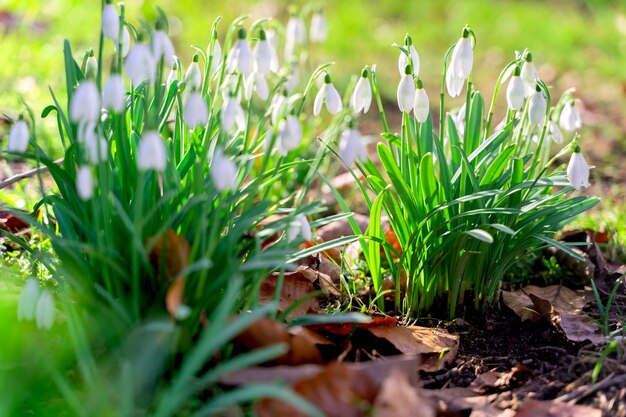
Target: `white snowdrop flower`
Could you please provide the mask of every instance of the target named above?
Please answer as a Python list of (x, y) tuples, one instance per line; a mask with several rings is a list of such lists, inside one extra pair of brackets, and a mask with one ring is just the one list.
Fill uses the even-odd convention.
[(304, 215), (298, 215), (293, 220), (288, 227), (287, 232), (287, 238), (290, 242), (295, 240), (301, 237), (306, 241), (310, 241), (312, 238), (312, 234), (310, 225), (308, 221)]
[(29, 144), (30, 137), (27, 123), (21, 118), (13, 124), (9, 133), (8, 144), (8, 151), (13, 152), (22, 153), (26, 151)]
[(319, 90), (314, 102), (314, 115), (319, 115), (324, 104), (329, 112), (334, 115), (342, 109), (342, 104), (341, 97), (332, 83), (330, 74), (326, 73), (322, 87)]
[(356, 160), (365, 161), (367, 158), (367, 149), (358, 130), (352, 127), (349, 127), (343, 131), (339, 146), (340, 155), (347, 167), (353, 165)]
[(405, 69), (405, 72), (400, 81), (397, 90), (397, 101), (400, 111), (408, 113), (412, 110), (414, 103), (416, 90), (412, 75), (410, 66), (408, 64)]
[(289, 60), (295, 57), (295, 54), (297, 46), (306, 43), (306, 28), (304, 22), (298, 15), (293, 15), (289, 18), (286, 29), (285, 59)]
[(249, 75), (245, 81), (245, 96), (246, 100), (250, 100), (254, 91), (259, 96), (262, 100), (266, 100), (269, 96), (269, 88), (266, 80), (263, 74), (258, 72), (254, 72)]
[(165, 144), (160, 134), (155, 131), (150, 131), (145, 133), (144, 133), (138, 147), (137, 156), (137, 162), (139, 170), (147, 170), (154, 169), (161, 172), (166, 168), (166, 153), (167, 155)]
[(563, 137), (562, 133), (557, 124), (550, 120), (549, 120), (547, 124), (547, 130), (550, 135), (552, 139), (555, 143), (560, 145), (563, 141)]
[(78, 195), (81, 200), (86, 201), (93, 197), (94, 189), (94, 182), (93, 175), (91, 167), (87, 166), (82, 166), (77, 170), (76, 181), (76, 187)]
[(212, 50), (210, 50), (208, 55), (213, 57), (212, 62), (212, 70), (216, 70), (219, 66), (221, 64), (222, 58), (222, 50), (221, 45), (218, 39), (217, 38), (217, 32), (215, 31), (213, 35), (215, 40), (214, 41), (212, 46)]
[(44, 289), (39, 297), (36, 308), (36, 323), (38, 328), (43, 329), (51, 329), (55, 319), (56, 311), (55, 303), (53, 295), (51, 291), (47, 289)]
[(40, 289), (38, 281), (32, 277), (26, 280), (18, 302), (18, 320), (21, 321), (25, 320), (27, 321), (34, 320), (36, 315), (37, 303), (40, 296)]
[(157, 29), (153, 34), (152, 39), (152, 53), (155, 60), (157, 62), (163, 59), (168, 66), (174, 65), (175, 59), (175, 50), (173, 45), (169, 37), (165, 31), (161, 29)]
[[(420, 59), (418, 53), (413, 45), (412, 38), (407, 34), (405, 37), (405, 47), (409, 52), (411, 57), (413, 74), (417, 76), (419, 75), (420, 65)], [(401, 50), (398, 60), (398, 69), (401, 76), (405, 74), (405, 69), (409, 62), (409, 57)]]
[(449, 67), (446, 72), (446, 86), (448, 93), (452, 98), (457, 97), (461, 94), (464, 84), (465, 80), (454, 75), (454, 71)]
[(84, 137), (81, 142), (85, 147), (89, 161), (95, 165), (108, 159), (108, 142), (96, 132), (93, 125), (88, 125), (85, 131)]
[(237, 70), (244, 75), (250, 74), (254, 68), (254, 58), (252, 52), (246, 39), (246, 30), (240, 27), (238, 34), (238, 38), (228, 55), (226, 64), (227, 72), (231, 73)]
[(85, 63), (85, 68), (84, 75), (85, 73), (85, 78), (90, 79), (96, 79), (98, 71), (98, 63), (95, 56), (93, 49), (90, 49), (89, 52), (88, 57)]
[[(127, 57), (128, 54), (130, 50), (131, 42), (130, 32), (126, 26), (123, 26), (122, 31), (122, 57)], [(116, 39), (115, 44), (115, 48), (117, 52), (118, 47), (118, 43)]]
[(288, 152), (297, 148), (301, 144), (302, 138), (302, 129), (298, 117), (294, 115), (288, 115), (285, 119), (281, 120), (278, 126), (277, 149), (284, 157)]
[(462, 136), (464, 135), (466, 119), (466, 103), (463, 103), (463, 104), (459, 109), (454, 116), (453, 120), (458, 133)]
[(507, 104), (509, 109), (518, 111), (522, 109), (525, 96), (525, 85), (523, 81), (520, 76), (520, 68), (516, 66), (515, 71), (509, 82), (506, 93)]
[(589, 187), (589, 167), (585, 159), (582, 155), (580, 146), (576, 145), (567, 168), (567, 176), (570, 183), (577, 191), (582, 187)]
[(450, 63), (450, 68), (454, 73), (455, 77), (465, 80), (469, 77), (473, 66), (473, 51), (472, 44), (469, 38), (470, 32), (467, 27), (463, 29), (462, 36), (454, 47)]
[(237, 166), (230, 158), (224, 155), (222, 150), (218, 147), (215, 151), (211, 165), (211, 176), (214, 184), (219, 191), (230, 190), (235, 190), (237, 186)]
[(559, 120), (559, 124), (561, 128), (567, 131), (573, 131), (581, 128), (582, 124), (580, 116), (574, 105), (574, 100), (567, 100), (562, 109)]
[(298, 86), (300, 82), (300, 70), (298, 67), (297, 63), (293, 63), (291, 66), (291, 72), (286, 83), (285, 84), (285, 88), (286, 88), (288, 92), (293, 92)]
[(100, 104), (100, 95), (95, 83), (91, 80), (83, 80), (73, 93), (70, 104), (70, 117), (73, 122), (78, 122), (96, 123), (100, 118), (101, 107)]
[(225, 131), (230, 131), (236, 126), (239, 128), (245, 128), (245, 114), (237, 97), (230, 96), (226, 99), (222, 108), (220, 118), (222, 126)]
[(124, 69), (125, 69), (126, 74), (135, 86), (146, 80), (153, 81), (156, 76), (156, 64), (150, 48), (144, 42), (138, 42), (131, 49), (126, 58)]
[(198, 126), (202, 126), (207, 124), (209, 115), (207, 103), (199, 92), (194, 91), (189, 94), (185, 102), (184, 115), (186, 124), (190, 129), (194, 129)]
[(239, 86), (239, 82), (240, 74), (235, 73), (231, 73), (225, 75), (221, 88), (222, 98), (225, 101), (229, 97), (235, 95), (240, 102), (242, 95), (242, 90)]
[(271, 118), (272, 124), (276, 124), (280, 116), (286, 111), (288, 104), (288, 100), (287, 91), (283, 89), (283, 93), (275, 95), (270, 106), (271, 110)]
[(277, 55), (271, 43), (267, 40), (267, 36), (265, 31), (261, 28), (259, 41), (256, 44), (253, 53), (255, 65), (255, 70), (265, 76), (271, 72), (278, 72), (279, 66)]
[(537, 85), (534, 93), (530, 97), (529, 107), (528, 114), (529, 120), (531, 124), (543, 124), (546, 114), (547, 106), (547, 102), (543, 92), (539, 86)]
[(326, 21), (321, 11), (318, 11), (313, 14), (311, 22), (310, 30), (309, 34), (311, 42), (316, 43), (324, 42), (327, 38), (328, 34), (328, 29)]
[(174, 81), (178, 81), (178, 64), (175, 62), (172, 66), (169, 72), (166, 80), (166, 84), (168, 89), (170, 88)]
[(199, 58), (198, 54), (194, 54), (192, 61), (187, 70), (185, 76), (185, 81), (190, 92), (191, 91), (200, 90), (203, 80), (202, 72), (198, 63)]
[(116, 113), (121, 113), (124, 109), (125, 105), (126, 93), (123, 83), (122, 77), (118, 74), (112, 74), (105, 84), (102, 94), (102, 107)]
[(524, 58), (524, 62), (522, 66), (520, 76), (524, 83), (525, 87), (525, 98), (533, 94), (535, 90), (536, 83), (539, 78), (538, 73), (533, 62), (532, 54), (529, 51)]
[(108, 0), (107, 3), (104, 7), (102, 11), (102, 32), (105, 37), (115, 42), (117, 42), (119, 35), (119, 16), (115, 6)]
[(355, 113), (364, 113), (364, 114), (368, 112), (372, 102), (372, 94), (371, 85), (369, 79), (369, 70), (366, 68), (364, 68), (358, 81), (355, 88), (351, 98), (351, 104)]
[(416, 120), (420, 123), (426, 122), (430, 111), (429, 99), (427, 94), (420, 79), (417, 79), (417, 87), (414, 100), (413, 109)]

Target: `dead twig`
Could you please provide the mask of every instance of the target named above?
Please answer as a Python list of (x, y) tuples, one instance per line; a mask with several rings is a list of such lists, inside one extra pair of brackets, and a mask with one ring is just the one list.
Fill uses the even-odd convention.
[[(41, 166), (41, 167), (30, 170), (13, 176), (5, 180), (0, 182), (0, 189), (5, 188), (23, 179), (31, 177), (48, 171), (48, 166)], [(60, 164), (64, 162), (64, 158), (61, 158), (54, 161), (55, 164)]]
[(573, 404), (595, 392), (606, 389), (613, 386), (620, 386), (626, 382), (626, 374), (616, 375), (614, 374), (595, 384), (582, 386), (572, 392), (557, 398), (556, 401), (566, 402)]

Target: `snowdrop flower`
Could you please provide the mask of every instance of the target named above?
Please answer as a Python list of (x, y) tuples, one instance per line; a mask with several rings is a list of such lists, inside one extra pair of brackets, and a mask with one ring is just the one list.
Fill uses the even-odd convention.
[(38, 328), (43, 329), (51, 329), (55, 319), (56, 311), (54, 298), (52, 293), (48, 289), (44, 289), (41, 294), (38, 300), (36, 308), (36, 323)]
[(557, 144), (562, 144), (563, 140), (563, 136), (561, 131), (557, 125), (557, 124), (550, 120), (549, 120), (547, 124), (547, 130), (551, 137), (553, 141)]
[(346, 165), (347, 166), (353, 165), (356, 160), (365, 161), (367, 158), (367, 149), (358, 130), (352, 127), (348, 127), (342, 134), (339, 149), (341, 157)]
[(96, 164), (107, 160), (108, 156), (108, 142), (96, 132), (93, 125), (89, 124), (85, 129), (84, 135), (81, 140), (79, 136), (79, 140), (86, 148), (88, 158), (91, 163)]
[(448, 93), (452, 98), (457, 97), (461, 94), (464, 84), (465, 80), (456, 76), (449, 66), (446, 72), (446, 86)]
[(463, 104), (456, 113), (453, 120), (458, 133), (462, 136), (464, 135), (465, 126), (466, 118), (466, 103), (463, 103)]
[(288, 94), (286, 90), (283, 90), (282, 94), (278, 94), (274, 96), (272, 102), (270, 106), (271, 110), (271, 118), (272, 124), (276, 124), (280, 116), (286, 111), (288, 104)]
[(416, 90), (412, 75), (410, 66), (408, 64), (405, 68), (405, 72), (401, 79), (397, 89), (397, 100), (399, 108), (401, 112), (409, 113), (413, 108), (415, 97)]
[(575, 188), (575, 190), (579, 191), (581, 187), (589, 187), (589, 167), (585, 159), (581, 153), (581, 149), (579, 145), (575, 145), (574, 150), (567, 168), (567, 176), (571, 186)]
[(168, 65), (172, 65), (175, 61), (175, 50), (173, 45), (170, 39), (165, 31), (160, 27), (162, 25), (158, 22), (157, 30), (153, 33), (152, 40), (152, 53), (154, 58), (157, 62), (163, 59)]
[[(405, 48), (409, 51), (413, 67), (413, 74), (418, 76), (420, 68), (420, 59), (418, 54), (412, 42), (412, 38), (407, 34), (405, 37)], [(398, 60), (398, 67), (400, 75), (404, 75), (406, 66), (409, 64), (409, 57), (401, 50)]]
[(120, 75), (115, 73), (110, 76), (105, 85), (102, 94), (102, 107), (108, 110), (110, 110), (116, 113), (121, 113), (125, 106), (125, 98), (126, 94), (122, 79)]
[(574, 105), (574, 100), (567, 100), (562, 109), (559, 120), (559, 124), (561, 128), (567, 131), (573, 131), (577, 129), (581, 128), (582, 124), (580, 116)]
[(85, 68), (84, 75), (85, 73), (85, 78), (91, 79), (95, 79), (97, 77), (98, 69), (98, 63), (95, 57), (95, 55), (93, 49), (89, 49), (88, 57), (85, 64)]
[(165, 144), (159, 133), (155, 131), (150, 131), (143, 134), (137, 153), (137, 158), (138, 168), (141, 170), (147, 170), (154, 169), (161, 172), (166, 168), (166, 151)]
[(256, 92), (259, 97), (263, 100), (267, 100), (269, 96), (269, 88), (266, 80), (263, 74), (258, 72), (254, 72), (247, 77), (244, 87), (245, 96), (246, 100), (250, 100), (253, 92)]
[(86, 201), (93, 197), (94, 187), (94, 183), (92, 171), (89, 166), (81, 166), (78, 171), (76, 177), (76, 187), (78, 195), (81, 200)]
[(99, 120), (101, 108), (100, 105), (100, 95), (95, 83), (90, 80), (83, 80), (73, 93), (70, 104), (70, 117), (72, 121), (77, 122), (95, 123)]
[(464, 80), (468, 78), (471, 72), (473, 65), (473, 51), (472, 44), (469, 38), (470, 32), (467, 27), (463, 29), (462, 36), (454, 47), (450, 63), (450, 68), (456, 77)]
[(232, 73), (237, 69), (241, 74), (246, 75), (250, 74), (254, 68), (254, 58), (251, 50), (246, 40), (246, 30), (240, 27), (238, 34), (238, 38), (228, 55), (227, 60), (227, 72)]
[(293, 62), (291, 66), (291, 72), (288, 78), (288, 80), (285, 84), (285, 89), (286, 87), (287, 91), (292, 92), (298, 87), (300, 80), (300, 71), (298, 67), (297, 62)]
[(218, 39), (218, 35), (216, 29), (213, 32), (213, 38), (214, 40), (210, 50), (208, 51), (207, 55), (212, 57), (212, 69), (214, 70), (221, 64), (222, 56), (222, 50), (221, 45)]
[(509, 109), (519, 111), (523, 107), (523, 103), (525, 98), (525, 85), (523, 80), (521, 79), (520, 74), (521, 73), (520, 68), (516, 65), (514, 73), (509, 82), (506, 93), (507, 104)]
[(29, 278), (25, 283), (18, 302), (18, 320), (21, 321), (25, 320), (28, 321), (35, 319), (36, 313), (37, 303), (40, 296), (40, 289), (39, 284), (35, 278)]
[(299, 237), (302, 237), (306, 241), (310, 241), (312, 238), (312, 234), (310, 225), (306, 217), (302, 215), (298, 215), (290, 224), (287, 230), (287, 238), (290, 242), (295, 240)]
[(185, 122), (190, 129), (194, 129), (198, 126), (201, 126), (207, 124), (209, 115), (207, 104), (199, 92), (194, 91), (189, 94), (186, 100), (184, 110)]
[(281, 120), (278, 126), (277, 149), (284, 157), (288, 152), (297, 148), (301, 144), (302, 138), (302, 129), (298, 117), (294, 115), (288, 115), (285, 119)]
[(310, 30), (309, 34), (311, 42), (315, 43), (319, 43), (325, 41), (327, 37), (328, 31), (327, 24), (325, 19), (320, 10), (313, 14), (311, 22)]
[(20, 119), (13, 124), (9, 133), (8, 144), (8, 152), (14, 152), (21, 153), (25, 152), (28, 146), (30, 138), (29, 137), (29, 131), (27, 123), (26, 123), (21, 116)]
[(537, 83), (535, 91), (530, 97), (529, 107), (528, 114), (529, 120), (531, 124), (542, 124), (546, 116), (547, 104), (546, 98), (543, 93), (539, 85)]
[(119, 36), (119, 17), (117, 11), (115, 7), (110, 0), (107, 0), (106, 4), (103, 9), (102, 14), (102, 32), (105, 37), (117, 43), (117, 40)]
[(323, 105), (325, 105), (329, 113), (334, 114), (338, 113), (342, 108), (342, 104), (341, 97), (332, 83), (330, 74), (326, 73), (322, 87), (319, 90), (314, 102), (314, 115), (316, 116), (320, 114)]
[(277, 55), (273, 45), (267, 40), (267, 36), (265, 31), (261, 28), (259, 40), (256, 44), (253, 53), (256, 71), (263, 75), (267, 75), (271, 72), (278, 72), (279, 66)]
[(156, 67), (155, 60), (149, 47), (144, 42), (138, 42), (133, 47), (128, 54), (124, 67), (126, 74), (135, 86), (138, 85), (145, 80), (153, 81), (156, 76)]
[(178, 81), (178, 65), (175, 61), (171, 68), (166, 81), (167, 88), (169, 89), (174, 81)]
[[(123, 25), (122, 32), (122, 56), (125, 57), (128, 55), (130, 49), (131, 43), (130, 33), (127, 27)], [(115, 48), (117, 52), (118, 47), (118, 43), (116, 40), (115, 44)]]
[(360, 79), (357, 83), (351, 98), (351, 104), (355, 113), (364, 113), (364, 114), (368, 112), (372, 102), (372, 94), (371, 85), (369, 79), (369, 71), (366, 67), (362, 71)]
[(185, 81), (190, 91), (200, 90), (203, 80), (202, 73), (199, 66), (198, 62), (199, 58), (197, 53), (193, 55), (192, 62), (189, 66), (185, 75)]
[(416, 120), (420, 123), (422, 123), (426, 121), (428, 117), (430, 109), (428, 96), (423, 86), (422, 80), (418, 79), (417, 82), (417, 87), (414, 100), (413, 109)]
[(296, 15), (292, 15), (289, 19), (287, 24), (286, 31), (286, 37), (285, 56), (288, 61), (295, 56), (295, 50), (297, 46), (302, 44), (306, 42), (306, 28), (304, 22), (300, 17)]
[(211, 166), (211, 176), (216, 188), (220, 191), (237, 189), (237, 167), (234, 162), (228, 157), (224, 155), (222, 150), (219, 147), (214, 154)]
[(532, 54), (529, 52), (525, 55), (524, 62), (522, 66), (520, 75), (524, 83), (525, 87), (525, 97), (532, 95), (535, 90), (536, 83), (539, 78), (537, 71), (533, 62)]
[(231, 131), (236, 125), (239, 129), (245, 127), (245, 114), (237, 97), (233, 96), (229, 96), (224, 102), (221, 112), (220, 118), (222, 126), (225, 131)]

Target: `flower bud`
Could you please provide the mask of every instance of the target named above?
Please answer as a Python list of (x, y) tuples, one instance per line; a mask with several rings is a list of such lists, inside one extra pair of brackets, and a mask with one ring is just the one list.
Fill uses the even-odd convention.
[(154, 131), (150, 131), (143, 134), (142, 139), (138, 146), (137, 157), (138, 168), (141, 170), (147, 170), (154, 169), (161, 172), (166, 168), (166, 149), (165, 144), (159, 133)]
[(102, 32), (105, 37), (117, 43), (117, 40), (119, 36), (119, 17), (116, 9), (114, 5), (109, 3), (105, 5), (102, 11)]
[(245, 118), (245, 114), (237, 97), (230, 96), (225, 100), (222, 108), (220, 117), (222, 128), (226, 131), (230, 131), (236, 126), (241, 129), (241, 128), (245, 128), (246, 123)]
[(126, 93), (121, 76), (118, 74), (112, 74), (107, 81), (102, 92), (102, 106), (106, 109), (118, 113), (123, 112), (125, 105)]
[(589, 167), (585, 159), (581, 153), (580, 146), (576, 145), (567, 168), (567, 177), (572, 187), (579, 191), (581, 187), (589, 187)]
[(510, 110), (514, 110), (519, 111), (523, 107), (523, 103), (525, 98), (525, 85), (523, 81), (520, 76), (520, 68), (516, 66), (514, 75), (512, 76), (507, 88), (506, 95), (508, 107)]
[(543, 124), (546, 115), (547, 105), (546, 97), (545, 97), (541, 89), (538, 84), (534, 93), (530, 96), (530, 100), (528, 114), (529, 120), (531, 124)]
[(315, 43), (319, 43), (325, 41), (327, 37), (328, 30), (326, 21), (320, 10), (313, 14), (309, 33), (311, 42)]
[(228, 157), (224, 155), (222, 150), (218, 147), (215, 151), (211, 165), (211, 176), (214, 184), (219, 191), (230, 190), (235, 190), (237, 187), (237, 167), (234, 162)]
[(560, 115), (559, 122), (561, 128), (567, 131), (573, 131), (581, 128), (582, 124), (580, 116), (574, 105), (574, 100), (568, 100), (564, 105)]
[[(418, 54), (413, 44), (411, 37), (407, 34), (405, 37), (405, 47), (409, 52), (411, 57), (412, 65), (412, 71), (413, 75), (419, 75), (420, 65), (420, 59)], [(399, 72), (401, 76), (405, 74), (405, 69), (409, 62), (408, 56), (401, 50), (398, 60), (398, 66)]]
[(535, 90), (536, 83), (539, 78), (537, 71), (533, 62), (532, 53), (528, 52), (525, 57), (524, 62), (522, 66), (520, 75), (524, 83), (525, 87), (525, 98), (533, 94)]
[(195, 91), (190, 93), (186, 100), (184, 110), (185, 122), (190, 129), (194, 129), (198, 126), (207, 125), (209, 116), (207, 104), (200, 93)]
[(563, 136), (561, 131), (557, 125), (557, 124), (550, 120), (547, 124), (547, 130), (551, 137), (553, 141), (557, 144), (562, 144), (563, 140)]
[[(122, 32), (122, 57), (127, 57), (128, 54), (130, 49), (131, 44), (131, 40), (130, 33), (127, 27), (123, 25)], [(118, 43), (116, 39), (115, 44), (115, 48), (117, 52), (118, 47)]]
[(227, 72), (231, 73), (237, 70), (244, 75), (250, 74), (254, 68), (254, 58), (251, 50), (246, 40), (246, 33), (244, 29), (240, 27), (238, 34), (238, 38), (233, 47), (230, 51), (227, 58)]
[(171, 41), (167, 34), (162, 30), (159, 29), (154, 32), (152, 39), (152, 54), (156, 62), (158, 62), (162, 59), (164, 59), (165, 63), (170, 66), (174, 64), (175, 60), (175, 50)]
[(245, 96), (246, 100), (250, 100), (254, 91), (256, 92), (259, 97), (263, 100), (267, 100), (269, 96), (269, 88), (266, 80), (263, 74), (258, 72), (254, 72), (249, 75), (245, 81)]
[(278, 72), (279, 66), (277, 55), (272, 44), (267, 39), (265, 31), (261, 29), (259, 40), (255, 46), (253, 54), (255, 65), (255, 70), (265, 76), (271, 72)]
[(51, 329), (55, 319), (56, 312), (55, 303), (53, 295), (50, 290), (44, 289), (41, 294), (38, 300), (36, 310), (36, 323), (38, 328), (43, 329)]
[(420, 123), (424, 123), (427, 119), (430, 111), (429, 100), (428, 96), (423, 86), (422, 81), (418, 79), (413, 108), (414, 113), (416, 120)]
[(197, 53), (193, 57), (192, 62), (189, 66), (185, 75), (185, 81), (189, 90), (192, 91), (200, 90), (202, 85), (203, 79), (202, 73), (198, 63), (199, 58)]
[(302, 129), (298, 118), (294, 115), (288, 115), (285, 119), (281, 120), (278, 126), (277, 148), (281, 155), (285, 156), (288, 152), (297, 148), (300, 146), (302, 139)]
[(455, 77), (466, 80), (469, 76), (473, 66), (473, 50), (471, 42), (469, 38), (469, 30), (465, 28), (461, 37), (454, 48), (450, 62), (450, 68), (454, 73)]
[(27, 123), (21, 118), (13, 124), (9, 133), (8, 144), (8, 151), (11, 152), (22, 153), (26, 151), (29, 144), (30, 137), (29, 136), (29, 131)]
[(72, 121), (76, 122), (95, 123), (99, 121), (101, 109), (100, 102), (100, 95), (94, 82), (90, 80), (83, 80), (76, 89), (71, 97), (70, 108), (70, 117)]
[(397, 100), (399, 108), (401, 112), (409, 113), (412, 109), (414, 104), (416, 90), (412, 75), (411, 74), (411, 69), (408, 64), (405, 69), (405, 73), (402, 77), (397, 90)]
[(156, 77), (156, 63), (149, 46), (141, 42), (137, 42), (128, 54), (125, 64), (125, 72), (135, 86), (146, 80), (153, 81)]
[(18, 320), (21, 321), (25, 320), (27, 321), (34, 320), (36, 315), (37, 303), (40, 296), (40, 289), (38, 281), (32, 277), (26, 280), (18, 302)]
[(95, 56), (93, 49), (90, 49), (88, 53), (88, 57), (85, 63), (85, 69), (84, 73), (86, 78), (91, 79), (96, 79), (98, 71), (98, 63)]

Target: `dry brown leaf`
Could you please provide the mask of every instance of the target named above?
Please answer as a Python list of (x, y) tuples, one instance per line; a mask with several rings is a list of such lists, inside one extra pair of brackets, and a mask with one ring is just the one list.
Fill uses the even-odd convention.
[(532, 322), (539, 322), (543, 321), (542, 316), (537, 312), (533, 310), (533, 304), (528, 295), (518, 290), (519, 291), (502, 291), (502, 296), (504, 304), (512, 310), (524, 321), (528, 320)]
[(322, 343), (323, 337), (305, 328), (301, 328), (287, 329), (285, 325), (269, 318), (264, 317), (254, 322), (239, 335), (235, 339), (238, 344), (242, 346), (247, 350), (251, 350), (275, 344), (283, 343), (288, 346), (288, 351), (282, 356), (275, 359), (272, 363), (283, 365), (318, 364), (323, 362), (319, 350), (315, 347), (316, 343)]
[[(325, 241), (329, 241), (335, 239), (345, 236), (355, 235), (350, 224), (348, 218), (343, 218), (336, 221), (325, 225), (317, 229), (317, 236)], [(365, 231), (369, 224), (369, 216), (357, 213), (354, 214), (354, 219), (361, 229), (361, 231)]]
[(519, 364), (512, 368), (509, 372), (498, 372), (494, 370), (486, 372), (480, 375), (471, 383), (470, 387), (476, 392), (481, 394), (495, 389), (510, 388), (510, 387), (517, 386), (533, 374), (533, 372), (526, 366)]
[(453, 335), (444, 330), (417, 326), (405, 326), (385, 327), (381, 326), (379, 327), (368, 327), (367, 330), (377, 337), (382, 338), (388, 341), (399, 351), (406, 354), (420, 354), (425, 359), (421, 366), (421, 369), (428, 372), (441, 369), (455, 358), (458, 350), (459, 338), (457, 335)]
[(552, 401), (543, 401), (531, 400), (524, 403), (514, 416), (515, 417), (602, 417), (602, 411), (587, 406), (571, 405), (567, 403)]
[[(160, 273), (162, 266), (165, 265), (165, 277), (170, 280), (177, 278), (180, 273), (187, 267), (189, 259), (190, 248), (188, 243), (185, 238), (179, 235), (173, 230), (170, 229), (157, 238), (153, 247), (149, 254), (149, 260), (156, 271)], [(164, 254), (165, 259), (161, 259)], [(152, 240), (148, 239), (149, 243)]]
[[(307, 296), (316, 290), (311, 281), (304, 276), (301, 271), (284, 273), (284, 279), (278, 302), (278, 308), (279, 312), (283, 312), (295, 302)], [(259, 301), (262, 303), (269, 303), (274, 300), (279, 274), (275, 273), (264, 280), (261, 284), (259, 290)], [(296, 307), (288, 316), (289, 317), (311, 313), (318, 313), (322, 311), (319, 302), (316, 298), (309, 298)]]
[(181, 309), (184, 305), (184, 289), (185, 281), (184, 277), (181, 277), (173, 282), (173, 283), (169, 288), (166, 294), (165, 302), (167, 310), (170, 315), (175, 318), (183, 318), (180, 315)]
[[(334, 262), (340, 265), (341, 261), (341, 252), (336, 248), (330, 248), (320, 253), (327, 259)], [(325, 239), (319, 237), (314, 241), (306, 241), (302, 243), (301, 248), (304, 249), (312, 248), (325, 242)]]
[(433, 404), (421, 396), (415, 386), (411, 384), (406, 374), (395, 369), (384, 382), (376, 399), (374, 411), (373, 415), (377, 417), (435, 417), (436, 412)]
[(454, 387), (456, 388), (434, 389), (422, 389), (421, 394), (433, 403), (438, 411), (438, 415), (443, 416), (466, 416), (470, 410), (486, 410), (491, 408), (490, 404), (490, 400), (488, 396), (479, 395), (468, 388)]

